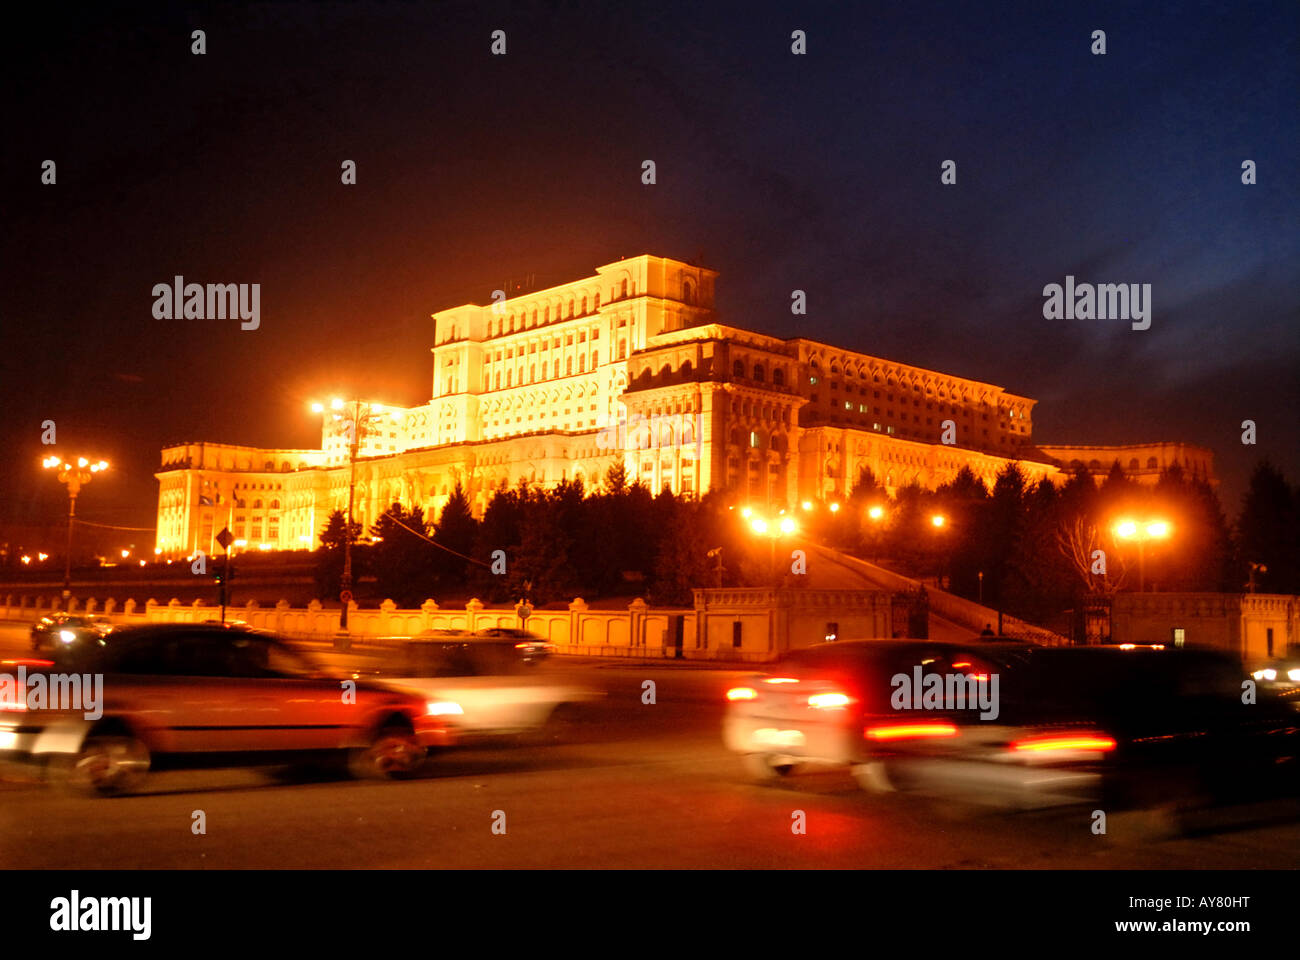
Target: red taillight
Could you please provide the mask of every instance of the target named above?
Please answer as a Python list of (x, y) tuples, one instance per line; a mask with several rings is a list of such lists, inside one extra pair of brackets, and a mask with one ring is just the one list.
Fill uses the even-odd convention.
[(833, 709), (846, 707), (854, 701), (845, 693), (834, 692), (811, 695), (808, 699), (809, 706), (820, 709)]
[(728, 690), (726, 696), (728, 701), (752, 700), (757, 698), (757, 693), (753, 688), (747, 687), (739, 687)]
[(866, 728), (864, 732), (869, 739), (880, 740), (889, 740), (948, 737), (957, 735), (957, 727), (949, 723), (908, 723)]
[(1025, 738), (1011, 742), (1011, 750), (1019, 752), (1081, 751), (1108, 752), (1115, 749), (1117, 743), (1109, 736), (1088, 732), (1046, 734)]

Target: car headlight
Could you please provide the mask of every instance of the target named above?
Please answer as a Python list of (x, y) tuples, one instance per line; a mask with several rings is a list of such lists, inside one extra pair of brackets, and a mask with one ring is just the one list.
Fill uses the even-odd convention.
[(1300, 668), (1293, 668), (1289, 670), (1287, 675), (1289, 680), (1295, 682), (1300, 682)]
[(67, 630), (58, 631), (60, 640), (65, 643), (73, 643), (76, 639), (76, 635), (73, 631)]
[(463, 715), (463, 710), (459, 704), (451, 701), (431, 701), (427, 703), (427, 713), (432, 716), (451, 715)]

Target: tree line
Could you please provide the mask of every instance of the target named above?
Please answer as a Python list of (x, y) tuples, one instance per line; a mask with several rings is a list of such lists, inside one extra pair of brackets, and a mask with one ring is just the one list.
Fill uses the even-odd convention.
[[(1004, 468), (989, 489), (967, 468), (933, 492), (912, 484), (890, 496), (868, 469), (862, 472), (851, 494), (833, 513), (827, 503), (787, 506), (804, 536), (860, 556), (1034, 622), (1049, 623), (1088, 595), (1136, 589), (1140, 562), (1147, 590), (1242, 592), (1251, 581), (1259, 592), (1300, 593), (1300, 492), (1270, 463), (1257, 466), (1235, 522), (1229, 524), (1213, 487), (1172, 467), (1153, 485), (1139, 485), (1116, 464), (1100, 483), (1080, 469), (1062, 485), (1029, 482), (1014, 463)], [(354, 583), (362, 602), (390, 598), (401, 606), (417, 606), (427, 598), (479, 598), (492, 603), (512, 603), (526, 596), (536, 605), (582, 598), (641, 595), (654, 605), (690, 605), (694, 587), (792, 583), (789, 554), (800, 538), (782, 542), (773, 567), (768, 540), (755, 536), (739, 515), (743, 502), (735, 492), (715, 491), (693, 500), (629, 482), (622, 464), (615, 464), (594, 490), (575, 479), (546, 489), (525, 482), (496, 492), (478, 520), (460, 483), (436, 519), (425, 517), (421, 508), (392, 504), (363, 537), (358, 525), (353, 528)], [(324, 596), (337, 597), (343, 560), (344, 516), (335, 510), (322, 533), (317, 559), (317, 583)], [(1148, 543), (1141, 559), (1136, 544), (1114, 535), (1115, 524), (1122, 519), (1168, 521), (1169, 537)]]

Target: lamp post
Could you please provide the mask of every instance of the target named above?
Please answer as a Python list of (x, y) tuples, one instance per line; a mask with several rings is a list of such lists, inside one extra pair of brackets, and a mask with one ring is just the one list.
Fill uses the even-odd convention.
[(882, 529), (886, 514), (884, 506), (878, 503), (870, 506), (866, 509), (866, 514), (871, 523), (871, 534), (870, 538), (871, 554), (875, 562), (879, 562), (881, 551)]
[(65, 605), (70, 608), (70, 573), (72, 549), (73, 531), (75, 520), (75, 502), (82, 486), (90, 482), (92, 476), (107, 469), (109, 464), (102, 460), (91, 464), (85, 457), (78, 457), (75, 464), (64, 461), (59, 456), (50, 456), (41, 462), (45, 469), (58, 469), (57, 479), (67, 487), (69, 496), (69, 505), (65, 557), (65, 573), (62, 594)]
[[(944, 514), (936, 513), (930, 516), (930, 524), (933, 530), (937, 533), (941, 533), (946, 529), (947, 523), (947, 518)], [(941, 563), (936, 570), (936, 584), (940, 589), (944, 589), (942, 570)]]
[(1172, 529), (1169, 521), (1159, 520), (1152, 520), (1141, 522), (1125, 519), (1116, 524), (1114, 531), (1117, 538), (1136, 542), (1138, 547), (1139, 561), (1139, 585), (1138, 592), (1145, 592), (1145, 553), (1146, 543), (1150, 540), (1167, 539), (1171, 534)]
[(778, 520), (771, 522), (762, 517), (755, 516), (750, 519), (750, 528), (756, 535), (766, 537), (770, 543), (770, 559), (769, 574), (775, 586), (777, 582), (776, 571), (776, 545), (779, 538), (793, 534), (798, 530), (793, 518), (789, 516), (781, 516)]
[[(397, 412), (387, 412), (383, 405), (354, 400), (346, 402), (335, 397), (330, 403), (332, 421), (340, 425), (348, 440), (349, 481), (348, 506), (345, 522), (344, 539), (344, 566), (340, 583), (340, 597), (339, 646), (346, 650), (349, 631), (348, 620), (349, 608), (353, 598), (352, 556), (351, 551), (356, 475), (356, 461), (362, 440), (367, 434), (379, 432), (372, 424), (383, 419), (397, 420)], [(324, 404), (314, 403), (311, 408), (314, 413), (323, 414), (325, 410)]]

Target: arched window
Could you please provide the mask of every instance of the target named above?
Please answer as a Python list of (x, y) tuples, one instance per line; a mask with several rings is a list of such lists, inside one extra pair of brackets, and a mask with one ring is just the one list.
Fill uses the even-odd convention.
[(569, 357), (566, 361), (566, 375), (572, 375), (573, 371), (573, 358)]
[(1129, 465), (1128, 469), (1131, 471), (1137, 471), (1139, 468), (1139, 461), (1137, 458), (1133, 458), (1129, 461)]
[(1156, 457), (1150, 457), (1147, 461), (1147, 469), (1156, 469), (1158, 465), (1158, 461)]
[(755, 381), (760, 383), (765, 382), (765, 374), (764, 369), (761, 364), (756, 364), (753, 373), (753, 378)]
[(693, 284), (688, 280), (683, 283), (683, 302), (689, 305), (695, 305), (695, 292)]
[(586, 315), (588, 311), (587, 305), (588, 301), (586, 296), (583, 296), (581, 300), (581, 315)]
[(534, 382), (536, 378), (536, 368), (535, 364), (530, 366), (529, 371), (529, 378), (528, 382)]
[(564, 317), (572, 317), (575, 315), (574, 310), (574, 301), (571, 297), (566, 303)]
[(272, 500), (270, 504), (271, 509), (280, 509), (280, 504), (279, 500)]
[(733, 364), (733, 377), (742, 378), (745, 376), (745, 368), (743, 362), (737, 359)]
[(773, 376), (773, 383), (777, 386), (785, 386), (785, 380), (783, 368), (778, 367), (774, 369)]
[(625, 278), (621, 284), (621, 297), (625, 299), (628, 295), (628, 282)]
[(498, 371), (495, 376), (495, 389), (501, 389), (501, 373)]
[(578, 358), (578, 372), (581, 373), (585, 372), (585, 362), (586, 358), (585, 355), (580, 355)]
[(260, 509), (263, 507), (263, 503), (261, 499), (256, 499), (253, 505), (253, 509)]
[(509, 387), (513, 386), (513, 370), (509, 370), (507, 373), (507, 378), (506, 385), (509, 389)]

